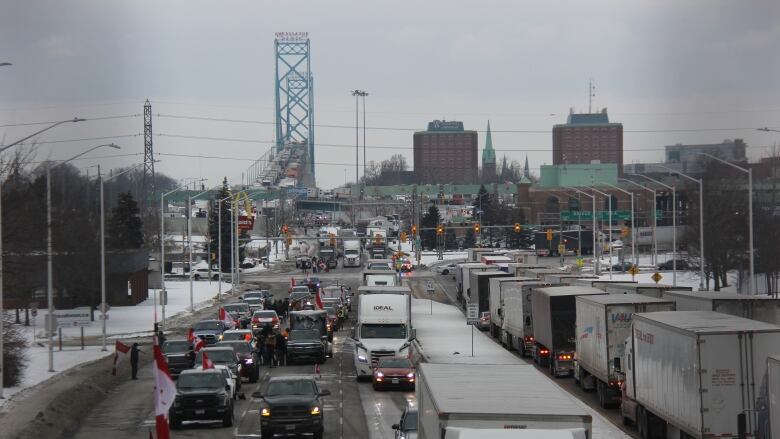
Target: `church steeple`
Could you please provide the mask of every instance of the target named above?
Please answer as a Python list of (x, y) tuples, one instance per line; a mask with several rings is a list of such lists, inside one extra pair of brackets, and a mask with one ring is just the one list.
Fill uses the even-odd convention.
[(490, 122), (488, 120), (487, 127), (485, 145), (482, 156), (482, 161), (483, 169), (487, 163), (495, 167), (496, 162), (495, 151), (492, 144), (492, 138), (490, 126)]
[(527, 153), (526, 155), (525, 162), (523, 170), (523, 177), (530, 179), (530, 171)]

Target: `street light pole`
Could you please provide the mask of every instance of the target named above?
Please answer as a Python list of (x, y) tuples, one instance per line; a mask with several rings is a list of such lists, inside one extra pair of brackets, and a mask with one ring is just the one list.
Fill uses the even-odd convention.
[(655, 189), (652, 189), (631, 180), (625, 179), (618, 179), (618, 181), (627, 183), (632, 184), (640, 188), (647, 190), (653, 194), (652, 233), (653, 246), (652, 262), (655, 266), (657, 263), (657, 249), (656, 228), (657, 224), (656, 205), (656, 193)]
[[(748, 204), (749, 238), (749, 262), (750, 278), (748, 288), (748, 295), (755, 295), (755, 273), (754, 258), (753, 225), (753, 200), (752, 177), (752, 168), (744, 168), (722, 159), (716, 156), (707, 153), (699, 152), (695, 154), (703, 155), (727, 165), (735, 169), (739, 170), (748, 174)], [(766, 128), (761, 131), (778, 131)]]
[(631, 224), (632, 246), (632, 260), (634, 261), (634, 265), (638, 265), (638, 261), (636, 258), (635, 220), (634, 217), (634, 193), (626, 190), (614, 185), (604, 182), (598, 183), (600, 184), (611, 187), (614, 189), (627, 194), (630, 196), (631, 204)]
[[(4, 332), (4, 307), (3, 302), (4, 298), (3, 289), (3, 256), (2, 233), (2, 205), (3, 177), (0, 175), (0, 399), (4, 399), (3, 393), (4, 383), (3, 378), (4, 370), (4, 339), (2, 335)], [(59, 125), (69, 122), (79, 122), (85, 119), (73, 118), (75, 119), (57, 122), (47, 127), (21, 139), (4, 146), (0, 146), (0, 153), (12, 147), (21, 143), (30, 138), (42, 133)], [(3, 62), (0, 66), (11, 66), (11, 63)]]
[[(188, 196), (187, 217), (188, 250), (189, 283), (190, 303), (190, 311), (194, 313), (194, 289), (193, 280), (192, 257), (192, 251), (193, 245), (192, 241), (191, 216), (192, 211), (191, 208), (193, 199), (198, 197), (211, 191), (210, 189), (197, 194), (194, 196)], [(209, 267), (211, 266), (209, 259)], [(207, 257), (211, 255), (207, 255)]]
[(361, 95), (363, 99), (362, 98), (363, 104), (363, 175), (365, 179), (366, 173), (366, 110), (365, 99), (368, 93), (364, 91)]
[(670, 172), (683, 177), (699, 184), (699, 200), (700, 240), (700, 290), (705, 292), (705, 277), (704, 268), (705, 264), (704, 247), (704, 217), (703, 213), (704, 209), (703, 198), (703, 178), (697, 179), (683, 173), (662, 165), (655, 164), (650, 166), (652, 166), (664, 169)]
[(597, 258), (596, 232), (597, 234), (596, 225), (596, 199), (595, 195), (588, 193), (574, 187), (564, 187), (572, 190), (589, 197), (592, 199), (592, 234), (593, 246), (594, 268), (594, 272), (596, 275), (600, 275), (600, 254)]
[(48, 313), (47, 317), (48, 323), (48, 354), (49, 372), (54, 372), (53, 349), (53, 335), (54, 331), (53, 324), (54, 321), (53, 316), (54, 309), (53, 298), (53, 256), (52, 233), (51, 208), (51, 170), (67, 163), (101, 147), (111, 147), (116, 149), (120, 149), (120, 147), (112, 143), (99, 145), (91, 148), (66, 160), (61, 161), (53, 166), (49, 163), (46, 164), (46, 206), (47, 218), (46, 222), (47, 228), (47, 291)]
[(98, 178), (100, 186), (100, 229), (101, 251), (101, 259), (100, 263), (101, 271), (101, 308), (102, 344), (101, 351), (107, 351), (107, 337), (106, 308), (107, 304), (106, 291), (106, 272), (105, 233), (105, 218), (104, 195), (104, 183), (127, 173), (145, 164), (141, 162), (119, 173), (113, 175), (107, 179), (103, 179), (100, 167), (98, 164)]
[(608, 232), (609, 240), (609, 253), (610, 257), (609, 268), (609, 276), (610, 280), (612, 279), (613, 269), (612, 259), (613, 255), (612, 234), (612, 202), (611, 195), (603, 192), (599, 191), (592, 187), (590, 187), (591, 190), (602, 195), (606, 197), (608, 201), (608, 219), (609, 223), (607, 228)]
[(674, 185), (670, 186), (664, 183), (643, 174), (638, 174), (634, 173), (629, 175), (639, 176), (668, 189), (672, 191), (673, 201), (672, 211), (673, 217), (673, 254), (672, 252), (673, 259), (672, 263), (673, 279), (673, 286), (677, 287), (676, 278), (677, 280), (676, 272), (678, 253), (676, 242), (677, 235), (676, 232), (677, 223), (676, 206), (676, 186)]

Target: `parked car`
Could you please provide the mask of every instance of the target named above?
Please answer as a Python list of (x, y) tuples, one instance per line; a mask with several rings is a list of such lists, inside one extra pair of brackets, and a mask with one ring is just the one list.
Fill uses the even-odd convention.
[(324, 404), (323, 397), (331, 394), (328, 390), (321, 389), (314, 377), (288, 376), (277, 376), (270, 379), (264, 392), (256, 392), (251, 395), (255, 398), (261, 398), (260, 409), (260, 418), (261, 436), (271, 438), (278, 432), (288, 434), (312, 433), (315, 439), (322, 439), (324, 434)]
[(236, 341), (222, 341), (217, 343), (216, 347), (231, 347), (238, 356), (240, 361), (239, 378), (246, 378), (250, 383), (254, 383), (259, 380), (260, 372), (260, 360), (250, 341), (242, 340)]
[(253, 313), (259, 310), (265, 309), (264, 308), (265, 304), (265, 300), (261, 298), (245, 298), (244, 301), (249, 307), (251, 312)]
[(223, 307), (238, 323), (240, 328), (246, 328), (250, 324), (251, 318), (251, 314), (250, 305), (245, 302), (236, 302), (234, 303), (224, 304)]
[(373, 371), (373, 385), (374, 389), (386, 388), (390, 387), (403, 388), (409, 390), (414, 390), (415, 386), (416, 376), (414, 366), (408, 358), (402, 357), (380, 357)]
[(214, 369), (206, 370), (187, 370), (182, 372), (176, 383), (176, 394), (174, 402), (169, 412), (169, 424), (172, 429), (179, 429), (184, 421), (221, 420), (225, 428), (233, 425), (234, 416), (233, 412), (234, 406), (230, 392), (231, 388), (221, 371)]
[(219, 280), (219, 273), (218, 269), (211, 269), (211, 270), (207, 267), (199, 267), (194, 269), (193, 276), (192, 274), (193, 279), (197, 281), (201, 279), (209, 279), (209, 275), (212, 280)]
[(401, 263), (400, 270), (403, 273), (405, 273), (413, 271), (413, 266), (412, 262), (408, 259), (404, 259)]
[(479, 330), (486, 331), (490, 329), (490, 314), (489, 310), (484, 312), (480, 313), (479, 322), (477, 326)]
[(613, 265), (612, 270), (615, 271), (627, 272), (634, 264), (628, 261), (624, 261), (624, 262)]
[(417, 439), (418, 412), (416, 407), (407, 406), (404, 410), (401, 416), (400, 422), (397, 424), (391, 425), (395, 432), (394, 439)]
[(308, 256), (298, 256), (296, 259), (295, 263), (295, 267), (297, 268), (304, 269), (310, 269), (312, 265), (312, 261), (310, 257)]
[(447, 275), (454, 272), (457, 266), (453, 263), (450, 263), (446, 264), (435, 267), (435, 271), (438, 273), (443, 275)]
[(223, 321), (212, 319), (204, 320), (198, 322), (193, 325), (193, 331), (194, 335), (204, 340), (207, 345), (213, 345), (219, 341), (223, 332), (228, 329)]
[[(658, 265), (658, 269), (667, 271), (674, 269), (673, 264), (673, 260), (668, 260)], [(676, 270), (688, 270), (689, 266), (686, 260), (676, 260)]]

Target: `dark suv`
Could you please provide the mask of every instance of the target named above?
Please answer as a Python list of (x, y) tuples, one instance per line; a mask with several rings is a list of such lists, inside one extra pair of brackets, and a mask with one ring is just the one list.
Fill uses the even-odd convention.
[(206, 370), (186, 370), (181, 373), (176, 384), (177, 393), (172, 407), (169, 412), (169, 422), (172, 429), (180, 428), (182, 421), (192, 421), (221, 420), (225, 427), (233, 426), (233, 401), (229, 393), (230, 388), (221, 371), (214, 369)]
[(289, 332), (287, 343), (286, 364), (291, 364), (293, 361), (301, 359), (310, 359), (318, 363), (324, 363), (326, 358), (326, 349), (325, 344), (320, 335), (319, 331), (315, 329), (295, 329)]
[(162, 352), (166, 358), (171, 375), (175, 376), (179, 374), (184, 370), (190, 369), (194, 367), (194, 361), (195, 355), (192, 343), (187, 340), (167, 340), (162, 347)]
[(238, 340), (240, 341), (222, 341), (217, 343), (215, 347), (231, 347), (239, 357), (241, 365), (239, 372), (239, 378), (247, 378), (250, 383), (254, 383), (259, 380), (260, 370), (259, 358), (250, 342)]
[(324, 405), (322, 397), (331, 394), (328, 390), (321, 389), (313, 377), (279, 376), (271, 378), (264, 392), (255, 392), (252, 396), (256, 398), (261, 398), (260, 410), (261, 434), (262, 438), (271, 438), (275, 433), (286, 434), (312, 433), (315, 439), (322, 439), (324, 432), (324, 420), (323, 415)]

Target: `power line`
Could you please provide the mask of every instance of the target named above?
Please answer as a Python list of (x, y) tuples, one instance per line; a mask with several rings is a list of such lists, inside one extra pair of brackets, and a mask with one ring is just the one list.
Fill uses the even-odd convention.
[[(139, 117), (141, 114), (132, 114), (128, 115), (105, 116), (99, 117), (85, 118), (85, 121), (91, 121), (108, 120), (126, 118)], [(6, 124), (0, 125), (0, 128), (7, 127), (13, 127), (30, 126), (48, 124), (53, 124), (59, 121), (41, 121), (37, 122), (30, 122), (22, 123)]]
[(32, 144), (36, 145), (41, 144), (49, 144), (66, 143), (87, 141), (100, 140), (106, 140), (124, 138), (134, 137), (141, 136), (139, 132), (138, 134), (130, 134), (120, 135), (106, 136), (83, 138), (74, 139), (58, 140), (36, 141), (25, 142), (28, 144)]

